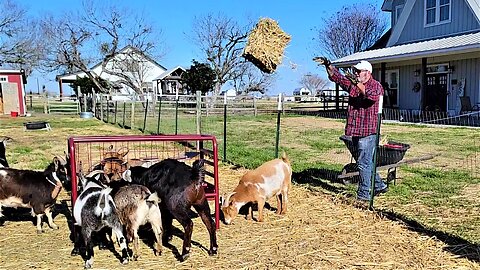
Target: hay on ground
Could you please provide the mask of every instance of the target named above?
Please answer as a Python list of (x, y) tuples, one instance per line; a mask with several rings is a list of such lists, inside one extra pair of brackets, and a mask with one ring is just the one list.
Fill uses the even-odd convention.
[(275, 20), (268, 18), (262, 18), (248, 36), (248, 41), (243, 53), (243, 57), (254, 64), (256, 66), (262, 71), (266, 73), (272, 73), (281, 62), (285, 49), (291, 38), (288, 34), (283, 31)]

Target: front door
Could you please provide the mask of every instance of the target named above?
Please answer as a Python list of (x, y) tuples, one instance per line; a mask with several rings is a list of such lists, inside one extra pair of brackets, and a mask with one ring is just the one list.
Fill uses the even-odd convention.
[(1, 86), (3, 102), (3, 113), (6, 114), (10, 114), (12, 111), (20, 113), (20, 109), (18, 93), (18, 87), (16, 83), (2, 83)]
[(427, 74), (427, 85), (425, 91), (424, 106), (424, 110), (429, 111), (447, 111), (447, 73), (443, 74)]

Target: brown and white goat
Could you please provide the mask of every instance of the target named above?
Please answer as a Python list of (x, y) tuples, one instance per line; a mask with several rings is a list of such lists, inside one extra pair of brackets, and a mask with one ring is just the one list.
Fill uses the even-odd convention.
[[(234, 191), (224, 197), (222, 204), (222, 211), (224, 215), (224, 220), (226, 224), (230, 224), (237, 215), (241, 207), (248, 203), (258, 203), (258, 221), (263, 222), (263, 208), (267, 200), (274, 196), (277, 196), (277, 214), (285, 214), (287, 210), (288, 197), (288, 193), (291, 183), (291, 179), (292, 171), (288, 157), (284, 152), (281, 159), (270, 160), (254, 170), (248, 172), (243, 175)], [(249, 205), (247, 219), (253, 218), (252, 207), (253, 206)]]
[(145, 225), (147, 222), (151, 224), (152, 229), (155, 235), (156, 239), (155, 255), (160, 255), (162, 251), (162, 223), (160, 210), (158, 205), (160, 201), (157, 193), (151, 193), (147, 187), (140, 185), (133, 184), (120, 187), (114, 196), (114, 200), (117, 210), (117, 214), (121, 222), (125, 227), (127, 235), (127, 242), (133, 242), (133, 259), (136, 260), (138, 258), (139, 242), (138, 230), (141, 225)]

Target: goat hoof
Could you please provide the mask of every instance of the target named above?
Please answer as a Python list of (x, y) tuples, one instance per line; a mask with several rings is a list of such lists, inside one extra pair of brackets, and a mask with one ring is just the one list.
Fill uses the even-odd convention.
[(187, 260), (190, 255), (189, 253), (185, 253), (187, 254), (183, 254), (181, 257), (181, 260), (182, 262), (186, 260), (186, 258)]
[(51, 227), (53, 230), (57, 230), (60, 228), (56, 225), (52, 225)]
[(129, 261), (128, 258), (123, 258), (121, 262), (122, 265), (128, 264)]
[(80, 255), (80, 249), (78, 247), (74, 247), (74, 248), (71, 252), (71, 256), (75, 256)]
[(107, 250), (109, 249), (109, 245), (108, 243), (100, 242), (98, 246), (100, 250)]
[(43, 232), (43, 230), (37, 230), (37, 234), (42, 234)]
[(93, 265), (93, 262), (90, 262), (90, 260), (87, 260), (85, 263), (84, 269), (91, 269)]
[(215, 247), (213, 248), (212, 249), (208, 251), (208, 254), (211, 256), (217, 255), (217, 248)]

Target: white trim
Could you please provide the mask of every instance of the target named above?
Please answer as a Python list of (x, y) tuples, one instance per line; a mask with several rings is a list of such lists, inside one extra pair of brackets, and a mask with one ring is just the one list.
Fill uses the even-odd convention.
[(8, 82), (8, 76), (4, 75), (1, 75), (0, 78), (0, 82)]
[(404, 3), (404, 8), (399, 18), (397, 24), (393, 27), (391, 36), (388, 41), (386, 46), (389, 47), (393, 46), (398, 40), (406, 24), (408, 17), (409, 17), (414, 5), (416, 1), (414, 0), (406, 0), (405, 5)]
[(473, 13), (474, 13), (478, 23), (480, 23), (480, 2), (477, 0), (466, 0), (467, 3)]
[(444, 4), (443, 6), (449, 6), (449, 10), (448, 19), (446, 20), (440, 21), (440, 10), (442, 6), (440, 3), (440, 0), (435, 0), (435, 6), (429, 9), (434, 9), (435, 13), (435, 19), (433, 23), (427, 23), (427, 9), (426, 5), (428, 0), (424, 0), (423, 10), (424, 16), (424, 28), (428, 27), (440, 25), (451, 22), (452, 2), (453, 1), (449, 0), (448, 4)]
[(451, 55), (462, 53), (467, 53), (480, 52), (480, 32), (468, 34), (413, 43), (409, 43), (380, 49), (355, 53), (332, 61), (332, 63), (337, 64), (341, 67), (345, 65), (353, 64), (361, 60), (366, 60), (374, 64), (385, 60), (394, 61), (400, 61), (420, 58), (421, 57), (429, 57)]

